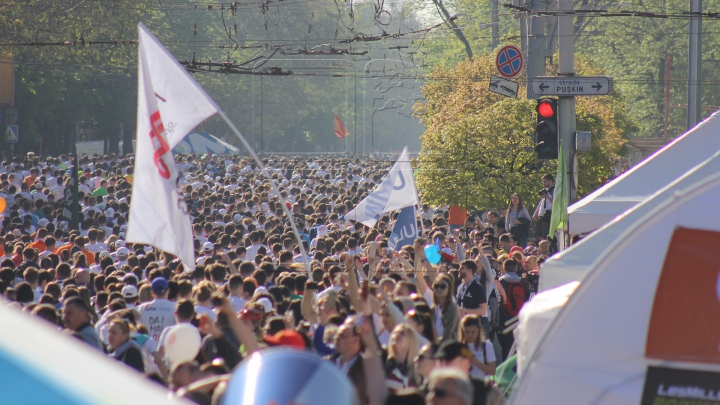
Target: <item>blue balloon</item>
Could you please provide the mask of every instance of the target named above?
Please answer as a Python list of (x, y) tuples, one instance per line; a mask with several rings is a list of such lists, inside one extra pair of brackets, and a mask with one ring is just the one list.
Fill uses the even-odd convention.
[(425, 255), (427, 259), (430, 263), (435, 265), (441, 262), (441, 256), (440, 249), (435, 245), (426, 245), (424, 248)]

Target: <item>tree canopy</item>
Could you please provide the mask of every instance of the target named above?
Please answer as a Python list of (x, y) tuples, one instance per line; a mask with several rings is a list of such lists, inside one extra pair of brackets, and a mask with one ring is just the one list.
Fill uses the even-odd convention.
[[(466, 207), (499, 207), (507, 205), (511, 194), (517, 192), (527, 201), (533, 202), (541, 185), (541, 177), (546, 173), (556, 174), (557, 161), (538, 161), (533, 149), (534, 143), (532, 132), (535, 125), (535, 100), (526, 100), (522, 85), (517, 99), (511, 99), (488, 91), (488, 77), (495, 72), (493, 55), (485, 54), (471, 61), (465, 61), (452, 68), (437, 67), (431, 75), (431, 81), (422, 89), (426, 100), (415, 105), (416, 113), (427, 129), (421, 138), (422, 148), (417, 161), (417, 183), (425, 201), (434, 204), (456, 204)], [(578, 154), (581, 171), (578, 190), (580, 196), (589, 193), (600, 185), (603, 177), (609, 177), (625, 142), (624, 134), (633, 128), (622, 103), (622, 96), (617, 93), (611, 96), (595, 97), (582, 97), (577, 99), (577, 130), (592, 132), (592, 152)], [(579, 71), (598, 72), (582, 63)]]

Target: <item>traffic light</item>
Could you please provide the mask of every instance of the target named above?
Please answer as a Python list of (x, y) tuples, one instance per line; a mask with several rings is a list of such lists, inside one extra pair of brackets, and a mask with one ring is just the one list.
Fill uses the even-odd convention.
[(557, 99), (544, 98), (537, 101), (536, 112), (537, 110), (537, 124), (535, 130), (535, 138), (536, 142), (535, 151), (539, 159), (558, 159), (558, 120)]

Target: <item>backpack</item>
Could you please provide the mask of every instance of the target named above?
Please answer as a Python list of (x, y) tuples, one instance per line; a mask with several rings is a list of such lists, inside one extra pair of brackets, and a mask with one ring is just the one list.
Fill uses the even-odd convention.
[(525, 285), (520, 281), (518, 282), (509, 282), (504, 286), (506, 291), (507, 299), (502, 303), (502, 307), (509, 316), (517, 316), (525, 302), (527, 293)]

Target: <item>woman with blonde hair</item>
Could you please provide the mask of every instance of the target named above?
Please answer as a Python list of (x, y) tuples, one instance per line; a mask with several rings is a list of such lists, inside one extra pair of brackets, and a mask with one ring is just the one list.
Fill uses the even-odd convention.
[(494, 348), (491, 342), (487, 340), (480, 319), (477, 315), (467, 315), (462, 319), (461, 326), (461, 341), (466, 344), (474, 356), (470, 359), (472, 367), (470, 373), (473, 378), (477, 378), (482, 380), (486, 376), (495, 374), (496, 364), (496, 358)]
[(152, 301), (153, 300), (152, 293), (152, 289), (150, 284), (145, 284), (140, 287), (140, 288), (138, 292), (138, 305), (143, 303)]
[(420, 347), (416, 333), (409, 324), (398, 324), (392, 330), (387, 348), (388, 350), (388, 357), (386, 363), (386, 383), (388, 388), (393, 391), (401, 390), (411, 387), (416, 380), (415, 376), (414, 359), (418, 354)]

